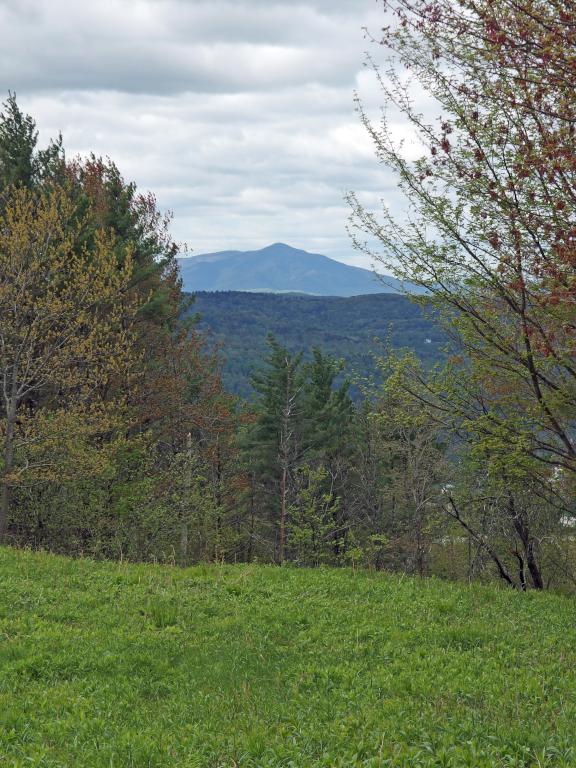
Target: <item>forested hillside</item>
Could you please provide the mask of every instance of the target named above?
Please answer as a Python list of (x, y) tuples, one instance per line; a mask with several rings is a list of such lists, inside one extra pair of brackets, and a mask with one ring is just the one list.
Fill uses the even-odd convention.
[[(380, 376), (374, 357), (381, 354), (389, 341), (394, 347), (414, 350), (426, 367), (443, 359), (447, 340), (445, 332), (432, 318), (432, 308), (428, 313), (403, 295), (381, 294), (345, 298), (335, 297), (317, 297), (289, 294), (228, 292), (198, 292), (188, 314), (198, 313), (200, 320), (198, 328), (209, 333), (209, 338), (220, 344), (223, 361), (223, 380), (228, 390), (243, 396), (250, 396), (253, 390), (249, 379), (266, 353), (266, 340), (269, 332), (292, 353), (317, 347), (346, 362), (345, 374), (354, 379)], [(355, 385), (354, 391), (357, 397), (360, 389)]]

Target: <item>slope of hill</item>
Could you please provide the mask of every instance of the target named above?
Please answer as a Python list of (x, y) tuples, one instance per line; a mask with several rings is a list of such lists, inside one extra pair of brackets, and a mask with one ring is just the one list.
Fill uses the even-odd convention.
[(0, 548), (0, 764), (8, 766), (186, 768), (277, 768), (287, 766), (318, 768), (423, 768), (566, 767), (576, 765), (574, 722), (576, 715), (576, 633), (572, 600), (549, 594), (521, 594), (492, 587), (396, 577), (365, 571), (296, 569), (258, 566), (201, 566), (189, 569), (69, 559)]
[(349, 296), (380, 293), (399, 293), (400, 282), (388, 276), (383, 283), (369, 270), (347, 265), (319, 254), (309, 253), (278, 242), (260, 250), (244, 252), (238, 251), (226, 251), (189, 257), (179, 260), (184, 289), (188, 292), (225, 290), (267, 292), (292, 292), (330, 296)]
[(201, 316), (200, 327), (208, 331), (214, 340), (220, 342), (225, 361), (224, 378), (228, 390), (244, 396), (250, 395), (250, 376), (266, 354), (266, 336), (270, 331), (292, 352), (317, 346), (334, 356), (346, 360), (348, 375), (370, 376), (375, 372), (373, 353), (380, 351), (377, 339), (384, 340), (389, 338), (394, 346), (414, 349), (427, 366), (441, 359), (446, 339), (442, 331), (406, 296), (391, 294), (377, 294), (346, 298), (230, 292), (198, 293), (190, 311)]

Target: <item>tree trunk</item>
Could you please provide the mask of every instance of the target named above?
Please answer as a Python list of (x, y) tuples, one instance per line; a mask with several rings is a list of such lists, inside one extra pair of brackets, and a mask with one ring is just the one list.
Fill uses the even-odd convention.
[(417, 535), (416, 538), (416, 570), (419, 577), (423, 579), (425, 567), (425, 551), (423, 543), (423, 536), (422, 532), (423, 522), (421, 517), (418, 517), (416, 524)]
[(524, 560), (519, 552), (515, 549), (514, 554), (518, 561), (519, 571), (519, 579), (520, 587), (522, 591), (526, 591), (527, 587), (526, 581)]
[(190, 431), (186, 439), (186, 458), (185, 481), (185, 498), (182, 507), (182, 512), (180, 528), (180, 563), (181, 567), (186, 567), (188, 563), (188, 521), (192, 479), (192, 439)]
[(499, 576), (510, 586), (516, 590), (518, 587), (508, 573), (504, 565), (493, 548), (461, 517), (460, 512), (453, 498), (450, 495), (448, 498), (449, 504), (453, 511), (451, 514), (447, 509), (449, 515), (459, 522), (462, 526), (479, 544), (488, 554), (494, 562), (497, 568)]
[(14, 441), (17, 410), (17, 404), (15, 399), (10, 399), (7, 406), (6, 429), (3, 457), (4, 463), (4, 477), (2, 483), (2, 489), (0, 501), (0, 543), (4, 541), (8, 527), (11, 499), (11, 482), (9, 477), (14, 467)]
[(539, 590), (544, 589), (544, 582), (537, 560), (534, 550), (534, 541), (532, 537), (527, 523), (521, 513), (517, 513), (513, 496), (509, 496), (508, 510), (513, 522), (514, 527), (522, 543), (525, 555), (527, 568), (531, 578), (534, 589)]
[(526, 551), (528, 569), (530, 573), (534, 588), (538, 590), (544, 590), (544, 581), (535, 557), (532, 542), (530, 542)]
[(249, 535), (246, 562), (252, 562), (253, 556), (255, 525), (255, 509), (256, 481), (254, 473), (252, 471), (251, 478), (250, 509), (250, 522)]
[(282, 564), (285, 559), (286, 533), (286, 505), (287, 483), (287, 470), (286, 463), (283, 464), (282, 470), (280, 491), (281, 499), (280, 526), (279, 549), (279, 563)]
[(280, 501), (281, 505), (280, 516), (279, 547), (279, 563), (282, 565), (285, 559), (286, 547), (287, 492), (288, 473), (290, 458), (290, 422), (293, 415), (293, 406), (292, 379), (289, 369), (286, 378), (285, 401), (282, 416), (282, 420), (279, 449), (279, 453), (281, 469), (280, 488)]

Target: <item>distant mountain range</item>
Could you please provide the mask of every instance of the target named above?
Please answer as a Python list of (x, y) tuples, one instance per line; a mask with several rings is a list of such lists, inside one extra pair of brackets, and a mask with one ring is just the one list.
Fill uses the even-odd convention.
[[(401, 282), (392, 277), (378, 278), (372, 271), (348, 265), (321, 255), (294, 248), (282, 243), (277, 243), (256, 251), (225, 251), (183, 258), (179, 261), (184, 290), (188, 292), (241, 291), (268, 293), (298, 293), (321, 296), (335, 296), (346, 297), (382, 293), (404, 293)], [(405, 290), (412, 293), (422, 293), (420, 288), (412, 286)]]

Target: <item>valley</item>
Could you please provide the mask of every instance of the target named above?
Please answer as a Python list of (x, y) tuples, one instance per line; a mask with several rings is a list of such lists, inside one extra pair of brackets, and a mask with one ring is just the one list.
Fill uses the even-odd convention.
[[(349, 297), (326, 297), (291, 294), (257, 293), (234, 291), (198, 292), (188, 314), (199, 314), (199, 328), (207, 333), (212, 343), (220, 344), (224, 361), (223, 377), (226, 388), (237, 395), (247, 396), (251, 394), (250, 377), (265, 356), (267, 334), (272, 333), (280, 343), (292, 352), (319, 347), (322, 351), (346, 362), (345, 375), (355, 381), (378, 375), (374, 357), (383, 352), (383, 345), (388, 339), (393, 347), (413, 349), (428, 368), (442, 359), (447, 339), (443, 331), (422, 308), (403, 295), (386, 293)], [(358, 395), (358, 385), (352, 391)]]

